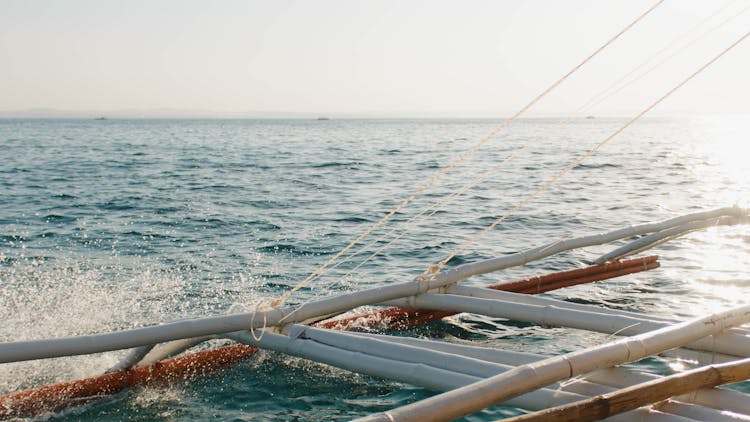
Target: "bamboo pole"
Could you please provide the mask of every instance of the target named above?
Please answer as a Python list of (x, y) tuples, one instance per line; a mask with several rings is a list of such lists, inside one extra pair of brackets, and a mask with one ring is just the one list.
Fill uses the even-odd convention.
[[(422, 308), (448, 310), (456, 312), (467, 312), (489, 316), (533, 323), (545, 326), (561, 326), (623, 336), (641, 334), (669, 326), (666, 322), (649, 320), (627, 316), (609, 314), (598, 312), (594, 309), (585, 311), (561, 308), (553, 305), (540, 306), (531, 304), (522, 304), (497, 300), (444, 294), (428, 293), (411, 298), (389, 301), (388, 304), (404, 305)], [(732, 332), (724, 332), (707, 339), (701, 339), (691, 342), (685, 346), (698, 350), (707, 350), (737, 356), (750, 356), (750, 337)]]
[[(392, 342), (420, 347), (488, 361), (504, 365), (517, 366), (532, 363), (542, 360), (546, 356), (527, 352), (521, 352), (469, 345), (407, 337), (393, 336), (354, 332), (353, 335), (382, 339)], [(676, 397), (678, 400), (700, 406), (743, 414), (750, 415), (750, 402), (747, 395), (736, 391), (723, 389), (699, 389), (685, 396)], [(642, 372), (633, 368), (617, 367), (598, 370), (585, 375), (584, 379), (591, 382), (615, 388), (623, 388), (661, 378), (660, 376)], [(566, 391), (580, 382), (564, 383)], [(705, 418), (701, 420), (714, 420), (717, 418)], [(664, 408), (670, 413), (675, 414), (670, 409)]]
[[(18, 403), (24, 403), (19, 408), (20, 413), (16, 414), (13, 407), (6, 409), (8, 417), (30, 416), (45, 411), (61, 409), (85, 401), (86, 397), (108, 395), (144, 382), (148, 378), (128, 378), (128, 372), (124, 371), (119, 373), (102, 375), (75, 381), (54, 384), (33, 389), (20, 391), (0, 396), (0, 401), (11, 404)], [(137, 367), (153, 365), (165, 358), (179, 353), (197, 342), (214, 337), (206, 337), (185, 339), (158, 345), (138, 363)], [(655, 263), (656, 256), (630, 260), (598, 266), (602, 272), (625, 266), (644, 270), (644, 262)], [(343, 329), (351, 328), (354, 321), (362, 321), (358, 315), (341, 320), (333, 320), (317, 324), (321, 327)], [(216, 353), (236, 354), (239, 360), (254, 354), (243, 348), (239, 349), (235, 346), (227, 346), (215, 350)], [(206, 366), (212, 363), (198, 360), (192, 362), (196, 367)], [(375, 317), (368, 318), (371, 323), (381, 321), (384, 316), (380, 314)], [(397, 328), (402, 324), (398, 319), (394, 319), (391, 328)], [(28, 397), (39, 397), (38, 406), (29, 401)], [(568, 274), (579, 274), (580, 269), (560, 272)], [(433, 320), (435, 312), (429, 311), (423, 311), (429, 313), (429, 319), (425, 322)], [(209, 358), (203, 352), (189, 356)], [(524, 361), (506, 362), (506, 364), (516, 365), (528, 362)], [(121, 379), (133, 379), (133, 384), (120, 382)], [(391, 340), (412, 340), (407, 338), (397, 338)], [(36, 413), (28, 413), (28, 409), (35, 409)], [(542, 275), (541, 280), (548, 279)]]
[(605, 243), (624, 238), (659, 230), (689, 221), (724, 215), (745, 216), (748, 210), (732, 207), (678, 217), (660, 222), (634, 226), (606, 233), (554, 242), (511, 255), (459, 266), (437, 274), (431, 278), (418, 278), (412, 281), (383, 286), (323, 299), (296, 306), (269, 310), (180, 321), (154, 326), (103, 334), (72, 337), (49, 340), (40, 340), (6, 343), (0, 344), (0, 363), (95, 353), (130, 348), (186, 338), (220, 334), (241, 330), (301, 322), (327, 315), (341, 313), (359, 306), (421, 294), (474, 276), (524, 264), (569, 250)]
[(131, 368), (140, 362), (146, 356), (153, 350), (155, 345), (148, 345), (131, 349), (128, 354), (115, 365), (105, 372), (109, 373), (116, 372), (127, 370)]
[[(481, 368), (477, 361), (458, 354), (437, 352), (416, 342), (411, 345), (395, 344), (393, 336), (376, 336), (359, 333), (340, 333), (303, 326), (291, 326), (287, 336), (271, 334), (269, 338), (254, 338), (246, 332), (233, 333), (232, 337), (247, 344), (291, 354), (348, 370), (434, 388), (444, 389), (454, 382), (462, 382), (466, 379), (454, 379), (454, 374), (476, 375), (482, 379), (496, 372), (508, 370), (513, 368), (503, 364)], [(547, 408), (557, 403), (567, 403), (576, 398), (606, 393), (612, 389), (601, 385), (579, 380), (575, 385), (581, 391), (576, 391), (568, 386), (555, 385), (543, 388), (516, 397), (506, 402), (510, 406), (529, 409)], [(628, 422), (635, 420), (654, 422), (688, 422), (684, 417), (638, 409), (635, 413), (628, 413), (619, 418), (613, 418), (612, 422)], [(415, 339), (401, 338), (406, 341)]]
[[(647, 406), (639, 409), (651, 411), (655, 410), (665, 412), (669, 414), (685, 417), (695, 421), (726, 422), (738, 422), (745, 418), (744, 415), (732, 414), (724, 410), (701, 406), (696, 404), (687, 403), (671, 399), (669, 399), (651, 406)], [(622, 416), (623, 414), (617, 415)]]
[[(675, 397), (676, 400), (721, 410), (733, 412), (739, 414), (750, 415), (750, 401), (747, 394), (733, 390), (717, 388), (701, 388), (684, 395)], [(592, 382), (610, 386), (621, 389), (663, 378), (657, 375), (619, 367), (614, 367), (595, 371), (585, 375), (585, 379)], [(736, 359), (725, 363), (736, 362)]]
[(444, 341), (439, 341), (409, 337), (367, 333), (359, 332), (350, 332), (351, 335), (380, 339), (395, 343), (403, 344), (468, 357), (510, 366), (516, 366), (531, 363), (542, 359), (546, 356), (527, 352), (512, 351), (503, 349), (462, 344)]
[(627, 256), (653, 247), (667, 241), (694, 231), (716, 226), (746, 224), (750, 219), (748, 215), (740, 217), (727, 216), (703, 220), (695, 221), (646, 235), (615, 250), (602, 256), (594, 261), (595, 264), (600, 264)]
[(183, 352), (196, 345), (208, 340), (217, 338), (217, 336), (205, 336), (203, 337), (191, 338), (160, 344), (154, 348), (133, 366), (142, 367), (152, 365), (164, 359), (175, 356)]
[[(498, 290), (457, 285), (453, 285), (445, 288), (445, 293), (464, 296), (499, 300), (516, 303), (543, 306), (553, 306), (559, 308), (575, 310), (587, 312), (594, 312), (609, 315), (617, 315), (641, 320), (652, 321), (667, 323), (677, 323), (682, 321), (678, 319), (651, 315), (641, 313), (607, 308), (602, 306), (588, 305), (545, 297), (507, 292)], [(728, 332), (742, 336), (747, 337), (750, 331), (742, 327), (732, 327)], [(746, 347), (750, 347), (750, 343), (746, 343)]]
[(593, 276), (605, 273), (610, 273), (619, 274), (619, 271), (629, 269), (636, 269), (645, 270), (649, 264), (656, 263), (658, 256), (653, 255), (635, 259), (597, 264), (581, 268), (538, 276), (535, 276), (522, 279), (495, 284), (488, 288), (519, 293), (521, 292), (540, 293), (545, 291), (546, 286), (554, 285), (558, 282), (567, 282), (571, 280), (586, 279)]
[(723, 312), (685, 322), (651, 332), (552, 358), (520, 367), (469, 386), (457, 389), (396, 409), (361, 419), (363, 421), (438, 421), (454, 419), (466, 415), (545, 385), (595, 370), (637, 360), (719, 332), (726, 328), (747, 322), (750, 318), (750, 305), (745, 305)]
[(646, 405), (658, 402), (677, 395), (684, 394), (699, 388), (709, 388), (724, 384), (738, 382), (750, 378), (750, 359), (744, 359), (739, 361), (731, 363), (712, 365), (676, 374), (595, 397), (576, 403), (560, 406), (530, 414), (507, 419), (508, 422), (539, 422), (553, 420), (557, 422), (582, 422), (599, 420)]
[[(502, 365), (483, 367), (475, 360), (454, 354), (437, 352), (425, 348), (400, 345), (352, 334), (347, 334), (301, 326), (291, 326), (288, 335), (266, 334), (262, 337), (256, 338), (245, 332), (232, 333), (231, 337), (241, 342), (335, 366), (343, 369), (423, 386), (432, 389), (443, 390), (460, 387), (473, 379), (483, 378), (497, 372), (510, 369)], [(572, 386), (581, 391), (570, 390), (571, 386), (544, 388), (521, 395), (508, 401), (507, 405), (528, 409), (539, 409), (609, 391), (605, 386), (579, 381)], [(652, 415), (651, 411), (637, 410), (637, 419), (646, 421), (665, 420), (675, 422), (685, 420), (674, 415)], [(633, 420), (635, 415), (628, 415), (618, 420), (625, 422)]]
[(446, 287), (445, 294), (485, 299), (498, 300), (519, 304), (541, 306), (551, 306), (562, 309), (567, 309), (585, 312), (591, 312), (608, 315), (615, 315), (647, 321), (670, 322), (668, 323), (681, 322), (673, 319), (665, 318), (640, 313), (608, 308), (601, 306), (583, 304), (546, 297), (508, 292), (484, 288), (456, 285)]
[[(571, 270), (514, 281), (490, 285), (485, 288), (528, 294), (540, 293), (580, 284), (603, 280), (637, 272), (658, 268), (657, 256), (646, 257), (588, 267), (580, 269)], [(456, 314), (455, 312), (393, 307), (371, 312), (366, 314), (335, 318), (319, 322), (314, 325), (325, 328), (349, 329), (364, 321), (371, 322), (383, 321), (389, 329), (400, 329), (415, 326)]]
[[(553, 242), (548, 244), (499, 258), (495, 258), (471, 264), (465, 264), (439, 274), (436, 280), (440, 280), (440, 286), (451, 284), (473, 276), (487, 273), (524, 264), (568, 250), (607, 243), (624, 238), (636, 236), (667, 229), (691, 222), (726, 216), (734, 217), (741, 219), (749, 214), (750, 210), (741, 208), (735, 206), (684, 215), (661, 221), (631, 226), (610, 232)], [(407, 310), (390, 309), (381, 316), (388, 318), (410, 318), (416, 325), (445, 317), (453, 314), (445, 312), (437, 312), (433, 315), (418, 312), (414, 314)], [(549, 289), (565, 287), (597, 280), (593, 270), (591, 274), (555, 285), (550, 283)], [(508, 288), (497, 288), (503, 290), (509, 290), (517, 288), (529, 289), (536, 285), (534, 279), (530, 279)], [(441, 278), (449, 281), (443, 284)], [(620, 275), (629, 273), (624, 270)], [(376, 319), (379, 315), (372, 314)], [(657, 268), (657, 265), (647, 269)], [(566, 280), (571, 277), (565, 276)]]
[(663, 353), (662, 356), (673, 358), (677, 360), (686, 362), (692, 364), (706, 365), (708, 364), (725, 363), (737, 360), (738, 356), (729, 355), (708, 351), (703, 351), (681, 348), (668, 351)]
[(160, 385), (190, 378), (215, 371), (239, 361), (258, 352), (256, 347), (241, 345), (233, 345), (225, 348), (203, 351), (183, 357), (167, 360), (151, 366), (110, 373), (75, 381), (55, 384), (0, 396), (0, 419), (36, 416), (43, 412), (56, 411), (69, 407), (73, 404), (79, 405), (100, 399), (135, 385)]
[(622, 266), (617, 262), (602, 265), (613, 265), (612, 269), (603, 273), (587, 274), (582, 274), (565, 278), (547, 280), (542, 276), (499, 285), (490, 287), (492, 290), (499, 290), (530, 294), (535, 294), (566, 287), (571, 287), (577, 285), (621, 276), (647, 270), (658, 268), (657, 256), (651, 256), (636, 260), (622, 261)]
[[(656, 223), (650, 223), (625, 229), (629, 233), (620, 233), (624, 236), (633, 235), (638, 232), (652, 230), (659, 230), (671, 226), (681, 224), (690, 220), (714, 217), (721, 215), (742, 215), (743, 211), (737, 208), (724, 208), (711, 211), (682, 216)], [(15, 403), (17, 398), (24, 397), (27, 392), (36, 390), (43, 391), (61, 391), (66, 390), (69, 392), (63, 395), (53, 393), (54, 398), (51, 402), (61, 406), (56, 408), (64, 408), (69, 402), (64, 399), (68, 397), (75, 399), (69, 393), (74, 390), (79, 391), (84, 391), (83, 395), (87, 395), (86, 389), (70, 388), (77, 384), (85, 384), (85, 380), (79, 380), (73, 382), (66, 388), (63, 383), (50, 386), (40, 387), (40, 389), (28, 390), (9, 394), (1, 397), (5, 403)], [(119, 391), (119, 389), (111, 390), (110, 387), (114, 388), (114, 384), (104, 388), (103, 379), (123, 375), (123, 372), (118, 374), (107, 374), (106, 376), (94, 377), (92, 379), (99, 379), (96, 384), (99, 385), (99, 389), (93, 389), (89, 395), (106, 394), (107, 391)], [(234, 346), (228, 346), (228, 348), (217, 349), (217, 353), (225, 352), (230, 350), (234, 350)], [(424, 322), (434, 319), (428, 316), (423, 318)], [(51, 404), (43, 409), (55, 408)], [(548, 286), (544, 291), (552, 290)], [(558, 288), (562, 286), (554, 286), (554, 288)], [(342, 323), (338, 322), (336, 324), (340, 325)], [(203, 351), (198, 354), (202, 355)]]
[[(521, 265), (568, 250), (607, 243), (617, 240), (663, 230), (692, 221), (723, 216), (734, 216), (740, 218), (748, 216), (748, 210), (736, 207), (718, 209), (713, 211), (702, 212), (674, 218), (660, 222), (632, 226), (611, 232), (587, 236), (554, 242), (535, 248), (503, 257), (491, 259), (479, 262), (473, 265), (463, 265), (447, 271), (443, 274), (452, 279), (461, 280), (475, 275), (479, 275), (514, 266)], [(455, 272), (448, 276), (451, 271)]]
[[(348, 343), (347, 348), (334, 347), (303, 336), (301, 330), (308, 331), (304, 328), (292, 328), (289, 336), (267, 333), (263, 337), (255, 338), (247, 332), (232, 333), (230, 337), (242, 343), (276, 351), (335, 366), (346, 370), (421, 386), (437, 391), (444, 391), (466, 386), (487, 376), (473, 376), (456, 370), (464, 367), (464, 363), (469, 360), (460, 356), (434, 352), (426, 349), (391, 344), (387, 345), (371, 343), (358, 347), (353, 343)], [(528, 409), (542, 409), (561, 403), (568, 403), (584, 399), (587, 396), (549, 388), (540, 388), (509, 400), (507, 405)], [(346, 337), (341, 333), (328, 333), (335, 337)], [(419, 361), (420, 354), (426, 362)], [(625, 417), (622, 422), (633, 420)], [(345, 344), (346, 338), (339, 338)], [(397, 349), (402, 349), (399, 357)], [(679, 419), (670, 418), (674, 422)]]
[(289, 328), (289, 337), (300, 338), (344, 350), (362, 353), (373, 356), (410, 363), (426, 365), (476, 377), (483, 378), (490, 374), (498, 374), (512, 368), (510, 366), (445, 352), (437, 351), (421, 347), (390, 342), (388, 339), (357, 336), (353, 334), (303, 326), (294, 326)]
[(323, 315), (341, 312), (363, 305), (382, 302), (387, 300), (418, 295), (453, 282), (453, 277), (462, 274), (461, 266), (440, 274), (433, 280), (423, 280), (380, 287), (323, 299), (298, 306), (254, 312), (177, 321), (156, 326), (146, 327), (111, 333), (46, 340), (39, 340), (5, 343), (0, 344), (0, 363), (94, 353), (149, 345), (161, 342), (226, 333), (240, 330), (274, 326), (283, 323), (287, 324), (304, 321)]
[(352, 334), (298, 325), (289, 327), (289, 337), (296, 338), (303, 338), (343, 350), (366, 353), (374, 356), (406, 362), (422, 364), (478, 377), (484, 378), (492, 374), (498, 374), (512, 368), (511, 366), (460, 355), (402, 343), (393, 342), (383, 337), (378, 338), (374, 337), (358, 336)]

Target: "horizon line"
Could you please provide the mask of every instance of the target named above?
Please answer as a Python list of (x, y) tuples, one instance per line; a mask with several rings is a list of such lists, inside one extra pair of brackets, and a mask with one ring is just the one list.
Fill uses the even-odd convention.
[[(222, 111), (170, 108), (132, 108), (101, 110), (73, 110), (42, 107), (0, 111), (0, 119), (111, 119), (115, 120), (142, 119), (225, 119), (230, 120), (253, 119), (414, 119), (430, 119), (449, 118), (464, 119), (506, 119), (512, 112), (495, 115), (489, 112), (473, 111), (434, 111), (430, 112), (410, 111), (333, 112), (289, 111)], [(583, 119), (588, 118), (624, 118), (631, 117), (630, 113), (623, 111), (619, 112), (606, 112), (583, 114), (572, 117), (569, 113), (555, 112), (545, 112), (531, 113), (523, 118), (551, 118), (570, 117)], [(714, 111), (712, 112), (677, 112), (655, 113), (647, 117), (688, 117), (747, 114), (735, 111)]]

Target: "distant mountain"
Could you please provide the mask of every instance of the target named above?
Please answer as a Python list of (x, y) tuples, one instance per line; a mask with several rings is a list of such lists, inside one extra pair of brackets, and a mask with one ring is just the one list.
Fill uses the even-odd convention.
[[(315, 120), (328, 118), (337, 119), (480, 119), (503, 120), (509, 114), (500, 112), (496, 114), (487, 111), (471, 110), (436, 111), (380, 111), (376, 110), (360, 112), (333, 112), (328, 110), (312, 112), (261, 111), (231, 112), (224, 112), (208, 110), (167, 108), (149, 108), (139, 109), (135, 108), (107, 110), (63, 110), (51, 108), (30, 108), (22, 110), (0, 110), (0, 119), (19, 118), (62, 119), (66, 118), (87, 119), (94, 119), (104, 117), (108, 119), (308, 119)], [(523, 118), (560, 118), (566, 115), (550, 113), (530, 113)], [(600, 113), (595, 117), (612, 118), (620, 118), (629, 114), (612, 114)], [(670, 114), (657, 114), (651, 116), (674, 117)]]
[(0, 110), (0, 118), (74, 118), (93, 119), (103, 117), (110, 119), (133, 119), (144, 118), (167, 119), (171, 118), (182, 119), (202, 118), (211, 119), (294, 118), (306, 118), (315, 119), (322, 113), (310, 112), (287, 112), (265, 111), (233, 112), (221, 112), (205, 110), (162, 108), (144, 109), (93, 110), (62, 110), (51, 108), (30, 108), (30, 109), (6, 111)]
[(67, 118), (88, 119), (94, 119), (102, 117), (109, 119), (309, 119), (316, 120), (320, 118), (341, 119), (392, 119), (470, 118), (495, 119), (503, 118), (504, 114), (494, 115), (488, 112), (468, 111), (389, 111), (339, 112), (327, 110), (311, 112), (266, 111), (260, 110), (241, 112), (221, 112), (209, 110), (166, 108), (149, 108), (139, 109), (135, 108), (107, 110), (63, 110), (51, 108), (31, 108), (22, 110), (0, 111), (0, 118), (36, 118), (59, 119)]

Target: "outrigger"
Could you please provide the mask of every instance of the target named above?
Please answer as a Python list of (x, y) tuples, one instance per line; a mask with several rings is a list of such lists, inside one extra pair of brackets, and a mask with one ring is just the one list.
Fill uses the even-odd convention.
[[(750, 416), (750, 395), (716, 386), (750, 379), (750, 331), (740, 326), (750, 321), (750, 306), (742, 306), (687, 322), (541, 297), (534, 294), (658, 268), (657, 256), (622, 259), (681, 235), (704, 228), (750, 223), (749, 210), (730, 207), (629, 227), (611, 232), (558, 241), (503, 257), (458, 266), (427, 278), (360, 291), (297, 305), (247, 313), (178, 321), (145, 328), (87, 336), (0, 344), (0, 363), (94, 353), (132, 347), (131, 353), (107, 373), (90, 378), (36, 388), (0, 396), (0, 417), (31, 416), (101, 399), (126, 388), (178, 381), (225, 368), (252, 356), (260, 349), (273, 350), (369, 375), (405, 382), (445, 393), (365, 420), (448, 420), (500, 403), (539, 412), (538, 417), (563, 414), (582, 421), (581, 408), (593, 413), (595, 419), (624, 412), (621, 420), (685, 420), (720, 420)], [(434, 340), (376, 334), (372, 330), (394, 330), (423, 324), (461, 311), (548, 326), (559, 326), (623, 336), (620, 340), (553, 357)], [(459, 285), (467, 278), (533, 262), (562, 252), (634, 238), (586, 267), (479, 288)], [(704, 366), (693, 372), (666, 377), (619, 365), (656, 355)], [(176, 356), (199, 343), (219, 337), (231, 339), (240, 344)], [(365, 313), (344, 314), (360, 306), (382, 306), (381, 310)], [(627, 406), (612, 406), (621, 394), (628, 394)], [(530, 421), (534, 414), (518, 418)]]

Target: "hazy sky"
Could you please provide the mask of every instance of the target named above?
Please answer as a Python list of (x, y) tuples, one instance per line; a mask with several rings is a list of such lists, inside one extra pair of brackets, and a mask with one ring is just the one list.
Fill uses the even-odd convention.
[[(346, 0), (308, 1), (82, 1), (0, 0), (0, 111), (44, 107), (73, 110), (95, 110), (171, 108), (240, 112), (257, 110), (314, 112), (322, 114), (355, 113), (503, 116), (518, 109), (656, 1), (368, 1)], [(750, 0), (694, 1), (668, 0), (582, 72), (533, 110), (537, 113), (569, 113), (669, 45), (644, 71), (692, 41), (689, 47), (629, 87), (585, 113), (635, 113), (750, 28)], [(750, 112), (750, 39), (660, 108), (658, 112)], [(702, 36), (729, 18), (730, 22)]]

